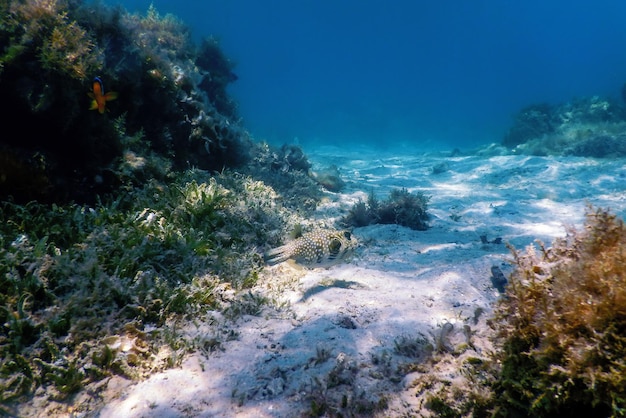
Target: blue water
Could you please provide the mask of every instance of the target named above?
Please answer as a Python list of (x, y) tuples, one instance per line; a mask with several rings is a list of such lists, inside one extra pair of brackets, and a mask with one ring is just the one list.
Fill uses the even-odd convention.
[(302, 145), (331, 144), (416, 145), (425, 149), (459, 147), (465, 149), (500, 140), (520, 107), (539, 102), (559, 103), (578, 97), (597, 95), (618, 98), (626, 77), (626, 2), (622, 0), (473, 0), (423, 1), (419, 0), (127, 0), (120, 3), (129, 10), (145, 12), (151, 2), (161, 14), (173, 13), (189, 25), (196, 40), (212, 35), (220, 39), (225, 53), (237, 63), (235, 71), (239, 78), (228, 90), (238, 102), (243, 122), (255, 138), (279, 144), (298, 140)]

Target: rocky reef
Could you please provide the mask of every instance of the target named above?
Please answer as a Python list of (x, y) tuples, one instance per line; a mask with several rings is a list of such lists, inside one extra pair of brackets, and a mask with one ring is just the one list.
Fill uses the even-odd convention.
[(565, 103), (553, 105), (546, 103), (533, 104), (522, 109), (516, 114), (512, 125), (504, 137), (502, 144), (516, 153), (535, 155), (561, 155), (584, 156), (600, 158), (609, 157), (617, 157), (626, 155), (626, 109), (615, 100), (593, 96), (595, 97), (576, 99)]
[[(112, 191), (131, 180), (137, 185), (147, 178), (164, 177), (170, 169), (179, 170), (192, 167), (209, 170), (240, 165), (250, 159), (256, 145), (238, 120), (236, 104), (226, 94), (227, 85), (237, 79), (233, 64), (222, 52), (216, 40), (208, 37), (197, 46), (192, 42), (188, 28), (172, 15), (161, 16), (152, 6), (145, 15), (130, 14), (120, 8), (111, 8), (97, 2), (42, 0), (15, 1), (0, 3), (0, 93), (7, 105), (1, 116), (5, 133), (0, 141), (0, 194), (1, 199), (10, 196), (17, 201), (39, 200), (53, 202), (67, 201), (92, 202), (99, 193)], [(102, 112), (90, 111), (90, 103), (96, 87), (104, 94), (114, 92), (117, 99), (105, 102)], [(95, 76), (100, 84), (94, 87)]]

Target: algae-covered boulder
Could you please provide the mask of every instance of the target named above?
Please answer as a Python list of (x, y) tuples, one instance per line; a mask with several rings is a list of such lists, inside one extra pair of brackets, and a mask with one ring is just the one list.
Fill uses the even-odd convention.
[(529, 106), (519, 111), (514, 117), (513, 123), (504, 137), (502, 144), (516, 153), (535, 155), (569, 155), (601, 158), (626, 156), (626, 148), (623, 144), (623, 138), (626, 134), (626, 113), (624, 108), (614, 100), (597, 96), (572, 100), (559, 104), (538, 104)]
[[(0, 135), (0, 158), (7, 163), (0, 166), (0, 199), (93, 202), (98, 194), (112, 191), (131, 179), (120, 167), (129, 153), (155, 166), (164, 164), (176, 170), (192, 167), (219, 170), (241, 164), (250, 159), (254, 146), (247, 132), (238, 122), (235, 103), (227, 96), (226, 87), (237, 78), (233, 71), (233, 64), (221, 51), (215, 39), (207, 39), (197, 46), (192, 42), (187, 26), (171, 15), (162, 16), (152, 7), (143, 15), (128, 13), (120, 8), (110, 8), (98, 2), (10, 0), (0, 3), (0, 95), (6, 105), (0, 117), (5, 134)], [(141, 164), (136, 169), (138, 179), (145, 179)], [(152, 170), (150, 176), (167, 175), (165, 168), (160, 172)]]

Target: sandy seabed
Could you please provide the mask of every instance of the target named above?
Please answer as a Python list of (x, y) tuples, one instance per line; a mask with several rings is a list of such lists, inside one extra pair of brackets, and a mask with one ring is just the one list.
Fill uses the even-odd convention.
[[(267, 268), (256, 288), (282, 308), (268, 308), (259, 316), (245, 316), (232, 325), (237, 338), (222, 343), (222, 351), (189, 353), (180, 367), (155, 374), (140, 383), (117, 377), (108, 380), (91, 405), (98, 405), (90, 415), (65, 413), (69, 416), (126, 417), (302, 417), (320, 405), (327, 405), (327, 414), (348, 410), (358, 416), (385, 404), (386, 408), (374, 416), (429, 416), (423, 402), (429, 390), (420, 382), (426, 374), (463, 385), (460, 367), (466, 357), (485, 357), (490, 347), (487, 320), (500, 294), (492, 282), (492, 266), (510, 272), (508, 243), (520, 250), (538, 240), (548, 243), (566, 233), (566, 227), (581, 227), (587, 205), (608, 208), (621, 216), (626, 207), (626, 159), (603, 160), (574, 157), (493, 156), (481, 155), (451, 157), (445, 153), (386, 153), (365, 149), (347, 151), (330, 147), (307, 152), (316, 168), (337, 164), (348, 187), (341, 193), (329, 193), (314, 217), (322, 225), (334, 225), (359, 199), (365, 201), (372, 190), (381, 200), (395, 187), (429, 195), (430, 229), (420, 232), (396, 225), (373, 225), (352, 230), (360, 245), (350, 260), (327, 269), (306, 270), (288, 262)], [(420, 363), (420, 343), (424, 341), (456, 354), (429, 366), (429, 370), (417, 367), (407, 370), (406, 365)], [(206, 316), (188, 325), (188, 334), (203, 334), (215, 318)], [(78, 404), (92, 395), (87, 391), (76, 398)]]

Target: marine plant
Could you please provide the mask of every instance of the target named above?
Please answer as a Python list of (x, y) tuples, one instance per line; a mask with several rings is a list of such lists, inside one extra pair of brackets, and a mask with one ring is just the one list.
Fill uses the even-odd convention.
[(502, 366), (493, 385), (496, 406), (495, 416), (563, 417), (570, 416), (606, 416), (617, 417), (626, 415), (626, 244), (626, 227), (623, 221), (608, 210), (588, 208), (584, 230), (580, 231), (570, 229), (566, 237), (557, 239), (549, 249), (540, 242), (537, 248), (530, 246), (525, 252), (513, 251), (514, 269), (504, 297), (499, 304), (494, 322), (499, 348), (495, 358)]
[(0, 56), (0, 68), (15, 64), (21, 66), (27, 63), (40, 62), (44, 70), (57, 72), (79, 80), (97, 71), (103, 64), (103, 57), (94, 41), (85, 30), (74, 20), (70, 16), (70, 7), (67, 2), (54, 0), (32, 0), (30, 1), (13, 1), (3, 2), (3, 38), (8, 41), (4, 54)]
[(340, 221), (345, 225), (359, 227), (377, 223), (382, 224), (396, 224), (408, 227), (417, 230), (426, 230), (428, 226), (429, 215), (427, 212), (427, 207), (430, 197), (425, 195), (421, 192), (412, 193), (404, 188), (392, 190), (388, 198), (382, 202), (377, 199), (373, 191), (369, 195), (367, 202), (359, 201), (353, 205), (348, 214)]
[(357, 362), (350, 356), (340, 351), (333, 361), (331, 357), (332, 353), (321, 351), (318, 346), (317, 357), (311, 358), (310, 363), (314, 364), (319, 361), (323, 363), (329, 362), (333, 365), (329, 371), (313, 378), (311, 383), (311, 387), (306, 396), (311, 408), (300, 415), (307, 417), (330, 416), (334, 417), (345, 416), (373, 416), (386, 410), (389, 402), (388, 395), (374, 390), (368, 391), (355, 384), (359, 370)]
[[(62, 398), (112, 373), (140, 377), (150, 369), (176, 365), (184, 353), (184, 347), (196, 344), (181, 337), (170, 338), (167, 330), (172, 321), (212, 310), (222, 310), (234, 321), (241, 315), (258, 313), (269, 300), (248, 290), (256, 281), (263, 261), (255, 249), (267, 244), (277, 244), (279, 240), (268, 227), (282, 229), (288, 213), (275, 205), (276, 195), (272, 189), (247, 177), (226, 172), (214, 178), (199, 170), (188, 170), (163, 183), (154, 181), (91, 207), (74, 204), (48, 206), (34, 202), (22, 206), (6, 201), (0, 207), (0, 374), (0, 403), (6, 404), (20, 399), (42, 386), (55, 391), (55, 397)], [(172, 344), (170, 360), (156, 364), (157, 352)], [(239, 292), (227, 300), (220, 296), (225, 286)], [(159, 332), (147, 332), (147, 325), (159, 327)]]

